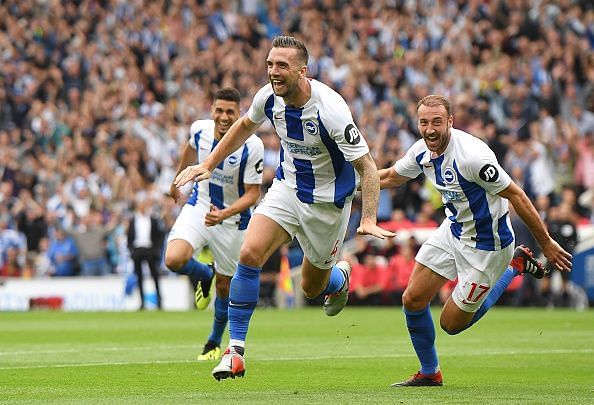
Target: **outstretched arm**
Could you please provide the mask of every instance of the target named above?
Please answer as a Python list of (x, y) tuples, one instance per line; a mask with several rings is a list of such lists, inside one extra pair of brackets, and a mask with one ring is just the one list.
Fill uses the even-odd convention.
[(372, 235), (380, 239), (384, 239), (387, 237), (392, 237), (396, 236), (393, 232), (387, 231), (377, 226), (377, 210), (379, 199), (379, 186), (380, 182), (379, 177), (375, 163), (369, 153), (351, 162), (359, 174), (361, 179), (362, 205), (362, 214), (360, 226), (357, 230), (358, 234), (367, 234)]
[(556, 242), (551, 238), (545, 225), (534, 207), (522, 189), (512, 182), (507, 188), (497, 194), (509, 200), (520, 217), (530, 230), (542, 249), (543, 253), (550, 263), (552, 263), (560, 270), (567, 271), (571, 271), (572, 264), (571, 261), (572, 255), (566, 251)]
[(235, 122), (205, 161), (196, 165), (186, 167), (183, 171), (179, 173), (174, 181), (175, 187), (180, 187), (191, 181), (201, 181), (209, 178), (212, 171), (223, 159), (243, 145), (247, 139), (260, 125), (253, 122), (244, 116)]
[[(183, 170), (190, 165), (196, 161), (197, 154), (195, 149), (191, 147), (189, 143), (186, 143), (182, 151), (180, 161), (177, 169), (176, 176)], [(169, 196), (174, 199), (176, 203), (180, 201), (181, 195), (180, 191), (172, 181), (170, 188)]]
[(397, 173), (393, 166), (389, 168), (379, 170), (380, 184), (380, 189), (382, 189), (394, 187), (398, 187), (403, 184), (410, 180), (410, 178), (401, 175)]

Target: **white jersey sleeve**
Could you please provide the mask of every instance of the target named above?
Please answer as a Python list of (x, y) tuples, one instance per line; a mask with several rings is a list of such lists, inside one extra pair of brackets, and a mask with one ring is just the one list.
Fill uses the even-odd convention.
[(265, 104), (269, 97), (273, 92), (272, 87), (269, 83), (258, 91), (254, 97), (251, 105), (247, 113), (247, 117), (254, 123), (261, 124), (265, 121), (267, 117), (265, 113)]
[(338, 93), (330, 91), (324, 95), (323, 101), (326, 108), (320, 109), (321, 119), (327, 127), (328, 134), (334, 141), (344, 156), (345, 160), (351, 162), (369, 153), (369, 148), (365, 139), (355, 124), (348, 106), (344, 99)]
[(465, 156), (466, 158), (458, 168), (461, 174), (467, 179), (479, 185), (489, 193), (494, 195), (502, 191), (508, 187), (512, 181), (511, 177), (505, 171), (498, 162), (495, 155), (492, 151), (484, 142), (477, 140), (476, 144), (473, 149), (473, 153)]
[(189, 139), (189, 145), (195, 150), (199, 149), (197, 143), (200, 138), (200, 133), (203, 131), (209, 131), (211, 127), (214, 129), (214, 121), (210, 120), (197, 120), (192, 123), (190, 128)]
[(262, 140), (255, 135), (251, 135), (246, 142), (246, 146), (249, 150), (249, 152), (246, 167), (243, 176), (243, 182), (246, 184), (261, 184), (263, 175), (263, 162), (264, 148)]
[(423, 150), (425, 145), (422, 139), (416, 142), (407, 152), (402, 158), (397, 161), (393, 167), (394, 169), (399, 175), (411, 178), (415, 178), (423, 172), (420, 161), (423, 157), (423, 153), (427, 153)]

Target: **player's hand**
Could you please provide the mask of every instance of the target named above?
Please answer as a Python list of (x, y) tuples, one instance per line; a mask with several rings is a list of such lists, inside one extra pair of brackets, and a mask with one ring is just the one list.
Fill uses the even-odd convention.
[(170, 186), (170, 190), (168, 196), (170, 197), (177, 203), (179, 202), (182, 196), (182, 194), (178, 187), (176, 187), (174, 183)]
[(183, 186), (189, 182), (194, 181), (198, 182), (210, 178), (212, 172), (201, 164), (186, 167), (185, 169), (178, 174), (174, 181), (174, 185), (179, 188)]
[(572, 255), (563, 249), (557, 242), (550, 238), (549, 243), (542, 247), (543, 253), (549, 262), (555, 266), (555, 268), (561, 271), (565, 271), (570, 272), (572, 268)]
[(395, 237), (396, 235), (395, 233), (381, 228), (371, 221), (365, 222), (363, 220), (357, 230), (358, 235), (371, 235), (383, 240), (383, 239)]
[(211, 205), (210, 212), (207, 213), (205, 217), (205, 225), (208, 226), (213, 226), (218, 224), (222, 222), (226, 217), (224, 212), (213, 205)]

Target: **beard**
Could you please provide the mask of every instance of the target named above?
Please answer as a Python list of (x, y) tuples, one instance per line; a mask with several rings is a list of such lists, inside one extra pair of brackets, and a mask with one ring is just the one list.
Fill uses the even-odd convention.
[(434, 133), (430, 135), (423, 134), (423, 138), (426, 145), (431, 152), (444, 151), (448, 143), (450, 137), (449, 133), (449, 129), (439, 133)]

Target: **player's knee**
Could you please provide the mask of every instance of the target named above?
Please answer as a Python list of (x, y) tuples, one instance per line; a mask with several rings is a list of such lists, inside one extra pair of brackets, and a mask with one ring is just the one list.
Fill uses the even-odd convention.
[(428, 304), (426, 300), (407, 289), (406, 289), (402, 296), (402, 300), (403, 306), (406, 310), (415, 312), (423, 310)]
[(216, 288), (217, 296), (222, 298), (226, 298), (229, 296), (230, 284), (230, 279), (226, 277), (221, 277), (217, 276), (216, 281)]
[(180, 269), (182, 268), (185, 263), (178, 255), (173, 254), (166, 251), (165, 256), (164, 263), (165, 261), (165, 266), (171, 271), (176, 272)]
[(440, 319), (440, 328), (444, 331), (449, 335), (456, 335), (467, 329), (470, 325), (466, 321), (459, 319), (450, 319), (444, 318), (443, 313)]
[(319, 286), (312, 283), (307, 282), (306, 280), (302, 280), (301, 285), (302, 290), (306, 298), (311, 299), (313, 299), (320, 295), (324, 289), (323, 286)]
[(443, 321), (440, 321), (440, 325), (442, 329), (443, 330), (449, 335), (456, 335), (462, 332), (466, 328), (460, 328), (445, 324)]
[(259, 268), (263, 265), (261, 257), (262, 257), (261, 252), (258, 251), (251, 246), (247, 246), (244, 244), (241, 248), (239, 262), (245, 265)]

